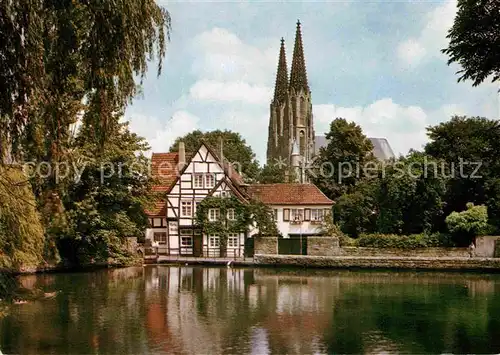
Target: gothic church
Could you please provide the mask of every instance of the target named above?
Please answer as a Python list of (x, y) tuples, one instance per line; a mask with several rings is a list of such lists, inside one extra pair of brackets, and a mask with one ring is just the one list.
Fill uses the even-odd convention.
[[(319, 148), (328, 144), (325, 136), (315, 136), (312, 108), (311, 93), (308, 83), (303, 46), (300, 20), (297, 24), (290, 77), (289, 81), (285, 49), (283, 37), (281, 41), (273, 100), (270, 105), (270, 115), (267, 150), (267, 164), (274, 164), (279, 161), (297, 169), (299, 165), (307, 166), (319, 152)], [(394, 157), (393, 151), (385, 138), (369, 138), (374, 146), (374, 155), (381, 160), (386, 160)], [(299, 173), (298, 179), (302, 182), (307, 178)]]

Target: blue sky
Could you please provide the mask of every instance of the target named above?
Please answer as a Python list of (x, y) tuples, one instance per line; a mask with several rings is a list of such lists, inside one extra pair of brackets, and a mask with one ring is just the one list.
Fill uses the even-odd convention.
[(126, 111), (126, 116), (135, 132), (147, 138), (154, 152), (167, 151), (175, 138), (194, 130), (230, 129), (239, 132), (252, 147), (261, 163), (265, 161), (270, 101), (272, 97), (281, 36), (285, 38), (288, 64), (290, 68), (297, 19), (301, 20), (305, 56), (312, 99), (316, 134), (325, 134), (332, 119), (342, 117), (359, 124), (369, 137), (386, 137), (396, 153), (404, 154), (411, 148), (420, 149), (426, 141), (425, 127), (448, 120), (454, 113), (499, 118), (498, 85), (489, 83), (473, 88), (470, 82), (457, 83), (456, 66), (448, 66), (440, 50), (447, 45), (446, 32), (452, 24), (456, 10), (456, 1), (360, 1), (284, 2), (259, 1), (247, 2), (183, 2), (158, 1), (170, 12), (172, 19), (172, 32), (162, 75), (157, 77), (154, 62), (143, 84), (143, 92)]

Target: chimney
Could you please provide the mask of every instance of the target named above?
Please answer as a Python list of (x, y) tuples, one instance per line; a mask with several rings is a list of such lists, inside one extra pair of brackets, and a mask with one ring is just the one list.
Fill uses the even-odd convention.
[(182, 169), (186, 163), (185, 148), (184, 142), (180, 141), (182, 142), (179, 142), (178, 151), (178, 163), (179, 169)]
[(285, 171), (285, 183), (289, 183), (289, 172), (287, 168)]

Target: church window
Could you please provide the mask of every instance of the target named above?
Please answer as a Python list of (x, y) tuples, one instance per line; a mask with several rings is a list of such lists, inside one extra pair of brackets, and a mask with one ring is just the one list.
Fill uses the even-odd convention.
[(305, 133), (302, 129), (299, 134), (300, 150), (300, 154), (303, 156), (305, 156), (306, 140)]
[(299, 114), (299, 125), (304, 125), (305, 120), (306, 116), (307, 109), (306, 102), (303, 96), (300, 99)]

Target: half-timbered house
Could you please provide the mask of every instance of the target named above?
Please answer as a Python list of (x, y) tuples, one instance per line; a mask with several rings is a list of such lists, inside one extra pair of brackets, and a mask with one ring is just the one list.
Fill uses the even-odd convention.
[[(202, 231), (195, 226), (195, 218), (197, 207), (202, 200), (208, 196), (234, 196), (244, 203), (247, 199), (245, 194), (242, 190), (243, 184), (242, 178), (232, 166), (226, 162), (222, 161), (208, 144), (202, 143), (197, 151), (187, 159), (183, 143), (181, 142), (178, 153), (152, 153), (152, 174), (161, 183), (154, 187), (153, 191), (165, 193), (165, 198), (158, 202), (153, 210), (147, 211), (150, 219), (151, 228), (146, 231), (146, 238), (152, 241), (158, 248), (159, 253), (173, 255), (218, 256), (220, 251), (220, 236), (214, 235), (203, 235)], [(227, 256), (243, 256), (244, 245), (246, 233), (242, 232), (228, 235), (227, 246)], [(219, 216), (216, 209), (209, 211), (208, 219), (225, 218), (229, 220), (235, 218), (234, 213), (229, 210), (227, 216)]]
[[(152, 189), (164, 195), (151, 210), (146, 211), (150, 219), (150, 227), (146, 232), (146, 239), (157, 246), (159, 254), (195, 256), (219, 256), (221, 241), (219, 235), (206, 235), (194, 224), (197, 208), (203, 199), (209, 196), (229, 197), (233, 196), (243, 203), (253, 200), (259, 200), (273, 209), (279, 232), (284, 239), (318, 234), (319, 228), (326, 213), (330, 211), (333, 204), (315, 185), (306, 183), (260, 184), (247, 185), (235, 169), (223, 159), (205, 142), (200, 143), (199, 149), (191, 155), (186, 156), (184, 145), (181, 141), (178, 153), (152, 153), (152, 174), (160, 183)], [(259, 232), (251, 226), (247, 230), (228, 235), (226, 256), (243, 256), (246, 240)], [(236, 218), (233, 211), (229, 210), (226, 216), (221, 216), (219, 209), (208, 209), (208, 220), (224, 218), (229, 221)]]

